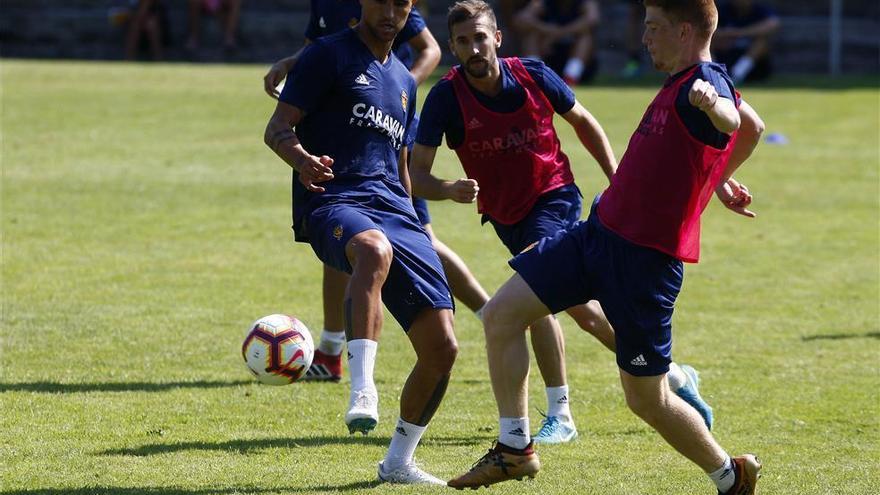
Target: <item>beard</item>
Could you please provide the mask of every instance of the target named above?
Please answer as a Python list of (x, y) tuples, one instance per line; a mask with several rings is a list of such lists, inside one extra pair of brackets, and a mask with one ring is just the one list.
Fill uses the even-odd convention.
[(464, 65), (465, 71), (472, 77), (479, 79), (487, 77), (489, 74), (491, 65), (489, 60), (478, 56), (473, 56)]

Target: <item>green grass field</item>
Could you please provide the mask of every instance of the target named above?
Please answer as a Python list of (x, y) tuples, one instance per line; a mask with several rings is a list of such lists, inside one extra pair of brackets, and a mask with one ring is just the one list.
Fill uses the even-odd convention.
[[(433, 493), (443, 489), (375, 486), (375, 473), (397, 417), (397, 398), (415, 354), (392, 318), (387, 318), (376, 369), (382, 419), (374, 436), (349, 437), (342, 421), (349, 384), (299, 384), (276, 388), (255, 384), (238, 354), (244, 330), (256, 317), (276, 312), (296, 314), (318, 334), (321, 327), (320, 268), (308, 246), (290, 242), (289, 169), (262, 144), (262, 132), (274, 104), (262, 92), (263, 67), (26, 62), (2, 60), (2, 354), (0, 364), (0, 490), (4, 494), (116, 494)], [(878, 153), (880, 93), (874, 84), (821, 84), (814, 88), (748, 87), (743, 92), (773, 131), (787, 135), (787, 146), (762, 144), (738, 176), (754, 191), (757, 220), (739, 218), (713, 203), (704, 215), (703, 262), (689, 266), (675, 319), (675, 359), (701, 369), (704, 394), (716, 409), (716, 437), (732, 454), (755, 451), (766, 463), (760, 491), (765, 494), (870, 494), (880, 492), (880, 302)], [(572, 406), (582, 436), (574, 444), (540, 449), (544, 468), (534, 482), (493, 486), (491, 493), (592, 494), (715, 494), (709, 481), (626, 409), (612, 356), (565, 317)], [(425, 468), (442, 477), (458, 475), (490, 445), (497, 427), (480, 326), (474, 316), (463, 310), (455, 318), (461, 349), (447, 397), (416, 455)], [(504, 250), (489, 227), (481, 228), (472, 206), (436, 202), (432, 207), (435, 232), (460, 253), (490, 292), (510, 276)], [(578, 98), (599, 118), (620, 155), (656, 87), (608, 86), (580, 88)], [(589, 199), (603, 187), (600, 171), (564, 124), (560, 131), (583, 192)], [(536, 366), (530, 382), (533, 426), (546, 399)], [(443, 149), (435, 169), (449, 178), (461, 175), (452, 153)]]

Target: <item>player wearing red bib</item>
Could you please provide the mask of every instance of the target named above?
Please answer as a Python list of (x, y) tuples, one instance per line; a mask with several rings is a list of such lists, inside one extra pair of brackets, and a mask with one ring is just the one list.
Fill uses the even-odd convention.
[[(514, 418), (527, 416), (527, 378), (529, 363), (524, 331), (531, 321), (593, 299), (598, 300), (615, 331), (617, 362), (627, 403), (632, 411), (657, 431), (674, 449), (702, 468), (723, 495), (753, 495), (761, 465), (752, 454), (731, 458), (716, 441), (698, 414), (676, 395), (669, 393), (667, 376), (671, 359), (671, 318), (683, 277), (683, 263), (699, 260), (699, 218), (713, 191), (728, 209), (749, 217), (755, 216), (748, 208), (752, 199), (747, 189), (731, 176), (750, 155), (759, 140), (764, 126), (757, 114), (738, 97), (723, 67), (711, 63), (709, 44), (718, 20), (713, 0), (646, 0), (645, 32), (643, 39), (656, 68), (671, 75), (648, 109), (633, 136), (608, 189), (594, 203), (588, 220), (569, 230), (541, 240), (534, 248), (517, 256), (509, 263), (517, 272), (488, 303), (484, 315), (490, 373), (500, 417)], [(501, 440), (466, 473), (448, 483), (455, 488), (476, 487), (537, 474), (541, 464), (531, 445), (516, 447)]]

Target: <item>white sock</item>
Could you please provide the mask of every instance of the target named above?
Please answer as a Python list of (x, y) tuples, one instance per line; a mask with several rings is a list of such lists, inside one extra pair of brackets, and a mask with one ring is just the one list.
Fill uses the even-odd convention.
[(547, 412), (547, 416), (563, 416), (571, 420), (571, 414), (569, 404), (569, 387), (565, 384), (564, 386), (554, 387), (546, 387), (546, 391), (548, 408)]
[(564, 76), (574, 80), (579, 81), (583, 73), (584, 67), (583, 63), (580, 59), (572, 58), (567, 61), (563, 71)]
[(318, 349), (323, 353), (328, 355), (337, 356), (342, 353), (345, 343), (345, 335), (344, 331), (332, 331), (325, 329), (323, 329)]
[(748, 56), (743, 56), (734, 64), (730, 74), (734, 82), (742, 82), (748, 75), (754, 66), (754, 60)]
[(684, 373), (681, 369), (675, 362), (671, 362), (669, 366), (669, 370), (666, 374), (669, 385), (670, 390), (675, 391), (685, 385), (687, 381), (687, 378)]
[(390, 471), (399, 467), (412, 461), (413, 454), (423, 434), (426, 430), (427, 426), (420, 426), (409, 423), (399, 418), (395, 432), (392, 437), (383, 465), (386, 471)]
[(367, 339), (357, 339), (348, 342), (349, 363), (349, 367), (351, 379), (351, 391), (355, 391), (368, 389), (374, 391), (376, 390), (373, 376), (378, 343), (375, 341)]
[(726, 493), (733, 485), (735, 481), (735, 474), (732, 462), (728, 455), (725, 463), (719, 469), (708, 474), (721, 493)]
[(510, 447), (517, 449), (524, 449), (531, 441), (528, 417), (510, 418), (512, 417), (503, 417), (499, 418), (500, 428), (499, 442)]

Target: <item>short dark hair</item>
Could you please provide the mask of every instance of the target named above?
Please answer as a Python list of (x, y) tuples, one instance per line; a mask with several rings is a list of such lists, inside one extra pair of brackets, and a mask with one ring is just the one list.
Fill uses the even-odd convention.
[(646, 7), (650, 6), (657, 7), (664, 11), (671, 19), (677, 22), (686, 22), (692, 24), (700, 35), (709, 40), (717, 27), (718, 17), (718, 12), (714, 0), (643, 0)]
[(497, 22), (495, 14), (491, 6), (483, 0), (460, 0), (451, 6), (448, 11), (447, 20), (449, 33), (451, 37), (453, 25), (464, 21), (477, 18), (481, 16), (485, 16), (490, 20), (493, 27), (497, 30)]

